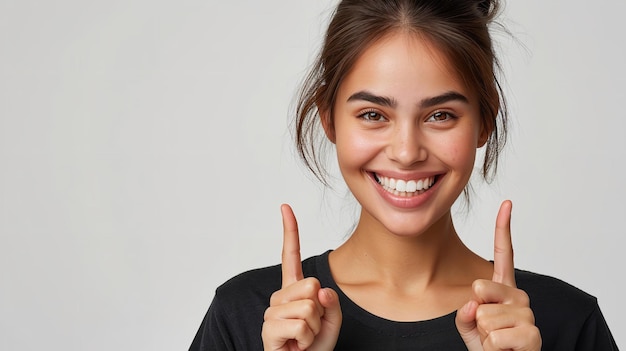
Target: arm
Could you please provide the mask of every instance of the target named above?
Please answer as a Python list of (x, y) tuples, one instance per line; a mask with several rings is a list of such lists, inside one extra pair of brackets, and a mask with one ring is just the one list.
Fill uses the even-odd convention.
[(227, 317), (221, 310), (222, 307), (217, 294), (208, 310), (196, 335), (188, 351), (221, 350), (235, 350), (232, 338), (228, 329), (229, 323), (226, 321)]
[(585, 322), (577, 340), (576, 349), (578, 351), (607, 350), (605, 351), (617, 351), (618, 349), (617, 345), (602, 314), (598, 305), (597, 305)]

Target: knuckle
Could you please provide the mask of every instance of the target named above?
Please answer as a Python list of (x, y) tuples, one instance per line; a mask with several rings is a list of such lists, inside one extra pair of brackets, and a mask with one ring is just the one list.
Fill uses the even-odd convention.
[(531, 339), (536, 347), (537, 349), (541, 349), (542, 343), (542, 338), (539, 329), (535, 326), (533, 326), (533, 329), (531, 333)]
[(482, 317), (484, 318), (477, 318), (476, 323), (477, 321), (477, 328), (485, 334), (490, 334), (493, 330), (493, 322), (490, 318), (486, 318)]
[(496, 305), (488, 304), (482, 304), (477, 307), (476, 313), (476, 321), (478, 328), (486, 333), (493, 331), (494, 320), (493, 316), (494, 312), (493, 310)]
[(295, 320), (294, 323), (294, 329), (295, 335), (297, 335), (301, 336), (307, 334), (309, 330), (307, 323), (303, 320)]
[(261, 335), (264, 341), (268, 339), (273, 335), (276, 328), (274, 328), (274, 323), (271, 322), (273, 321), (267, 321), (263, 323), (262, 328)]
[(486, 307), (486, 306), (482, 304), (480, 305), (479, 305), (476, 311), (476, 320), (479, 321), (483, 320), (485, 319), (487, 314)]
[(267, 308), (264, 313), (264, 321), (266, 322), (271, 319), (272, 311), (271, 312), (271, 307), (269, 308)]
[(510, 255), (512, 256), (514, 255), (514, 251), (512, 247), (513, 246), (503, 245), (504, 246), (499, 245), (495, 245), (494, 248), (494, 254), (499, 254), (497, 255), (504, 254)]
[(303, 288), (308, 296), (317, 296), (318, 289), (319, 291), (321, 287), (319, 280), (315, 278), (310, 277), (303, 280), (302, 279)]
[(472, 291), (476, 294), (480, 296), (480, 294), (486, 287), (486, 281), (483, 279), (476, 279), (472, 284)]
[(502, 350), (506, 342), (506, 337), (503, 332), (502, 333), (499, 329), (489, 333), (486, 338), (485, 341), (484, 345), (485, 350)]
[(527, 349), (532, 350), (540, 350), (542, 345), (542, 340), (541, 335), (539, 329), (533, 325), (529, 325), (521, 329), (527, 344)]
[(520, 305), (529, 306), (530, 304), (530, 298), (529, 296), (524, 290), (518, 289), (516, 299)]
[(529, 307), (525, 307), (527, 308), (524, 308), (523, 313), (524, 319), (530, 323), (534, 328), (536, 328), (534, 324), (535, 324), (535, 320), (534, 313)]
[(281, 298), (281, 290), (279, 290), (272, 293), (272, 295), (270, 297), (270, 306), (275, 306), (284, 303)]
[(484, 349), (487, 350), (500, 350), (499, 346), (498, 348), (499, 343), (499, 339), (497, 335), (497, 333), (489, 333), (486, 338), (483, 344)]
[(303, 300), (302, 307), (303, 312), (308, 316), (314, 315), (318, 313), (317, 307), (314, 301), (307, 299), (308, 300)]

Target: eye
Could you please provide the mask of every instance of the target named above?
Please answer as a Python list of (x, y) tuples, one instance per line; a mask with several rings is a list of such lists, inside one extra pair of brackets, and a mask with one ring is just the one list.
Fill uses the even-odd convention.
[(437, 111), (428, 117), (427, 122), (444, 122), (450, 120), (456, 119), (457, 117), (453, 114), (448, 112), (442, 111)]
[(387, 120), (383, 115), (376, 111), (372, 110), (367, 110), (369, 111), (365, 111), (358, 115), (358, 117), (363, 119), (367, 121), (378, 122), (382, 122)]

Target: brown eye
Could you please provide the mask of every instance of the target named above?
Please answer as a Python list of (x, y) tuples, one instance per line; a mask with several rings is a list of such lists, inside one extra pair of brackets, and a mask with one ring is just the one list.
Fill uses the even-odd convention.
[(386, 121), (387, 119), (381, 114), (375, 111), (367, 111), (357, 116), (367, 121), (371, 121), (375, 122), (382, 121)]
[(444, 111), (437, 111), (431, 115), (427, 120), (427, 122), (442, 122), (456, 118), (457, 117), (452, 114)]

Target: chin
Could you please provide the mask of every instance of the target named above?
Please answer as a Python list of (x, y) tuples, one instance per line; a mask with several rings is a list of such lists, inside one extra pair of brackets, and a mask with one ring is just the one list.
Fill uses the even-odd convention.
[(421, 236), (435, 228), (440, 226), (445, 220), (445, 213), (439, 216), (435, 216), (430, 214), (417, 214), (409, 215), (405, 213), (385, 218), (383, 217), (379, 218), (378, 222), (384, 226), (387, 231), (392, 234), (401, 237), (417, 237)]

